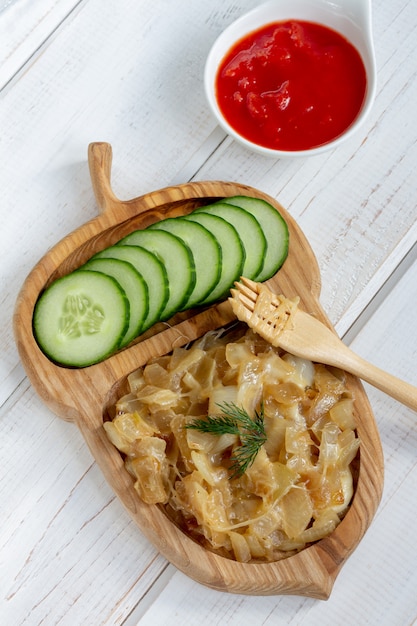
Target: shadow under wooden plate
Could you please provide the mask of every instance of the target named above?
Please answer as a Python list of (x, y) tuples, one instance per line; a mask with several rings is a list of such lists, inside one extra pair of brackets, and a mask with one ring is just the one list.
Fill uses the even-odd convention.
[(169, 353), (173, 346), (183, 345), (203, 335), (206, 331), (226, 325), (235, 319), (228, 301), (220, 303), (203, 310), (190, 310), (169, 320), (169, 324), (157, 325), (129, 346), (101, 363), (81, 369), (70, 369), (53, 364), (39, 349), (32, 332), (32, 317), (37, 297), (50, 282), (80, 266), (95, 253), (116, 242), (130, 232), (164, 218), (187, 214), (199, 206), (233, 195), (246, 195), (265, 199), (279, 211), (287, 222), (290, 234), (289, 255), (282, 268), (268, 283), (271, 289), (288, 297), (300, 296), (300, 306), (332, 328), (319, 303), (320, 277), (317, 262), (305, 237), (293, 219), (275, 200), (256, 189), (232, 182), (195, 182), (159, 190), (128, 201), (121, 201), (113, 193), (110, 182), (112, 152), (110, 144), (94, 143), (89, 146), (89, 163), (92, 183), (101, 214), (63, 239), (43, 257), (28, 276), (17, 299), (14, 317), (14, 332), (20, 356), (31, 383), (46, 405), (62, 419), (73, 421), (77, 425), (108, 482), (140, 529), (162, 554), (181, 571), (202, 584), (221, 591), (255, 595), (294, 594), (323, 599), (328, 599), (340, 569), (358, 544), (372, 521), (381, 497), (383, 484), (383, 459), (378, 430), (367, 397), (359, 380), (349, 376), (349, 385), (355, 396), (357, 428), (361, 443), (356, 489), (349, 511), (332, 534), (295, 555), (277, 562), (243, 564), (212, 553), (195, 542), (172, 523), (160, 507), (143, 503), (133, 488), (133, 480), (125, 469), (122, 457), (109, 441), (102, 426), (108, 410), (125, 389), (127, 376), (154, 356)]

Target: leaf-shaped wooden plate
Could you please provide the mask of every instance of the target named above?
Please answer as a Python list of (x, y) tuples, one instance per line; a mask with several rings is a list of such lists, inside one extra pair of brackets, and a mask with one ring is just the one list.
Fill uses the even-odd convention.
[(244, 185), (228, 182), (197, 182), (167, 188), (127, 201), (120, 201), (113, 193), (110, 182), (112, 147), (105, 143), (94, 143), (89, 146), (89, 161), (92, 183), (101, 214), (63, 239), (43, 257), (28, 276), (18, 297), (14, 317), (14, 331), (19, 352), (30, 381), (47, 406), (63, 419), (75, 422), (109, 483), (140, 529), (162, 554), (181, 571), (197, 581), (217, 590), (256, 595), (281, 594), (297, 594), (323, 599), (328, 598), (341, 567), (360, 541), (372, 520), (381, 496), (383, 481), (383, 461), (379, 435), (369, 403), (360, 381), (353, 377), (349, 377), (349, 384), (356, 397), (357, 428), (361, 443), (358, 474), (354, 497), (348, 513), (331, 535), (293, 556), (279, 562), (242, 564), (217, 555), (200, 546), (173, 524), (159, 506), (143, 504), (133, 487), (133, 480), (125, 469), (121, 455), (108, 440), (103, 427), (109, 409), (126, 390), (127, 376), (154, 356), (169, 353), (173, 346), (184, 345), (209, 330), (225, 325), (235, 319), (227, 301), (203, 310), (190, 310), (171, 320), (169, 325), (156, 325), (134, 343), (101, 363), (81, 369), (70, 369), (53, 364), (39, 349), (32, 332), (32, 317), (37, 297), (51, 281), (77, 268), (95, 253), (114, 243), (133, 230), (144, 227), (165, 217), (187, 214), (197, 207), (232, 195), (247, 195), (265, 199), (279, 211), (287, 222), (290, 233), (289, 255), (282, 268), (268, 283), (272, 289), (289, 297), (300, 296), (300, 306), (331, 327), (319, 303), (320, 279), (318, 265), (308, 242), (291, 216), (273, 199), (259, 191)]

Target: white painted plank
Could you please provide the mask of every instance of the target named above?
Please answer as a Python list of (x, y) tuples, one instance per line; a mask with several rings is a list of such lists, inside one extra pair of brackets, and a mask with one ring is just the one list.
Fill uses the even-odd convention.
[(1, 584), (0, 613), (3, 624), (120, 624), (153, 581), (164, 569), (165, 563), (133, 523), (106, 483), (77, 428), (52, 416), (42, 405), (31, 388), (26, 388), (15, 401), (10, 400), (1, 417), (3, 424), (7, 420), (8, 427), (3, 429), (0, 492), (2, 523), (0, 527), (0, 576)]
[(54, 32), (59, 25), (78, 4), (80, 0), (35, 0), (3, 0), (0, 4), (0, 88), (7, 84), (22, 68), (32, 56), (37, 54), (44, 43)]

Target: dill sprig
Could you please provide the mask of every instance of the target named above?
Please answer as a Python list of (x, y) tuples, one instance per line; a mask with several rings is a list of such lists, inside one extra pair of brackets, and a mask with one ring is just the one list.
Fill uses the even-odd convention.
[(209, 416), (203, 419), (196, 419), (186, 425), (186, 428), (193, 429), (219, 436), (225, 434), (233, 434), (239, 436), (240, 440), (240, 445), (236, 447), (231, 457), (231, 479), (241, 477), (253, 463), (260, 449), (267, 439), (264, 426), (264, 415), (263, 404), (261, 404), (260, 410), (255, 412), (254, 418), (250, 417), (246, 410), (231, 403), (226, 402), (218, 405), (221, 410), (221, 414), (217, 416)]

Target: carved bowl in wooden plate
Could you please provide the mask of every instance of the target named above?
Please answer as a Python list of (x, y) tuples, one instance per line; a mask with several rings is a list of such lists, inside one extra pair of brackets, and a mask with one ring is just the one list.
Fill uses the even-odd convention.
[(232, 195), (248, 195), (266, 200), (278, 210), (287, 222), (290, 235), (289, 254), (282, 268), (268, 283), (270, 288), (289, 297), (300, 296), (300, 305), (332, 328), (319, 303), (320, 277), (317, 262), (307, 240), (291, 216), (272, 198), (254, 188), (231, 182), (197, 182), (165, 188), (128, 201), (121, 201), (113, 193), (110, 182), (112, 152), (110, 144), (94, 143), (89, 146), (89, 164), (93, 187), (101, 214), (63, 239), (40, 260), (28, 276), (17, 299), (14, 317), (14, 332), (20, 356), (31, 383), (46, 405), (62, 419), (73, 421), (79, 429), (108, 482), (140, 529), (164, 557), (191, 578), (215, 590), (254, 595), (294, 594), (324, 599), (329, 597), (339, 571), (361, 540), (372, 520), (380, 500), (383, 486), (383, 461), (379, 434), (369, 402), (360, 381), (349, 375), (349, 385), (354, 394), (358, 436), (361, 442), (354, 495), (346, 516), (330, 535), (289, 558), (270, 563), (241, 563), (218, 555), (202, 547), (176, 526), (159, 506), (143, 503), (134, 488), (132, 478), (125, 468), (122, 456), (110, 442), (103, 427), (109, 409), (126, 390), (128, 375), (154, 357), (170, 353), (173, 346), (184, 345), (213, 329), (223, 327), (235, 319), (227, 300), (204, 309), (190, 310), (171, 319), (169, 325), (156, 325), (127, 347), (100, 363), (80, 369), (62, 367), (50, 361), (39, 348), (32, 331), (32, 320), (35, 303), (42, 290), (54, 280), (80, 266), (94, 254), (119, 240), (133, 230), (143, 228), (163, 218), (188, 214), (196, 208)]

